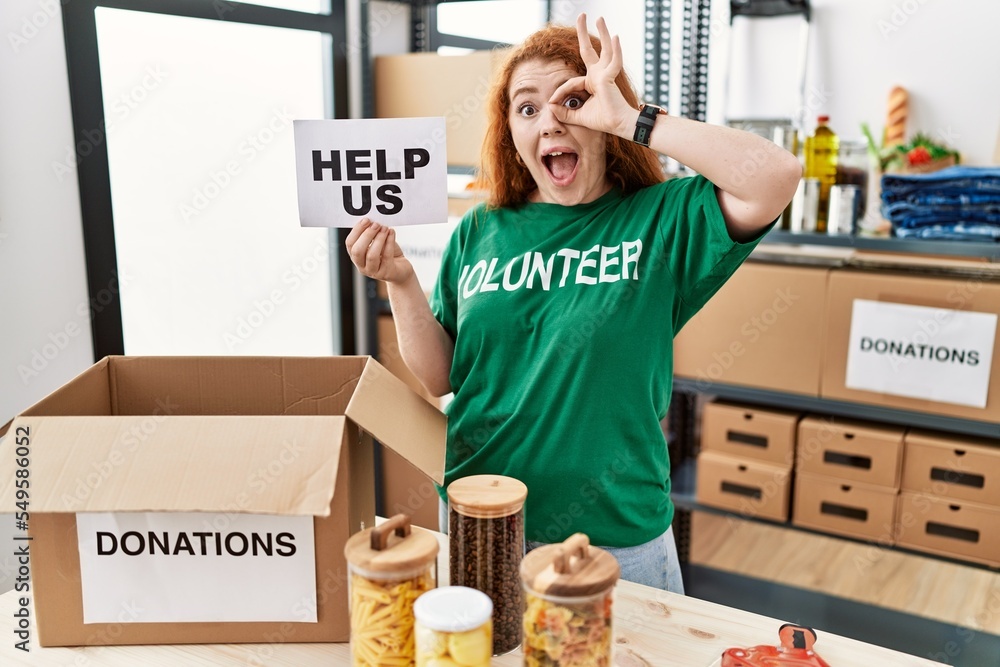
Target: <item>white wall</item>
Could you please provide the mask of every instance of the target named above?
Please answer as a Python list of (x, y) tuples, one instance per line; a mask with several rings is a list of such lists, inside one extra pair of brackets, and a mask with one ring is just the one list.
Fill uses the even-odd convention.
[[(945, 141), (960, 151), (966, 164), (993, 164), (1000, 126), (1000, 44), (995, 30), (1000, 23), (1000, 2), (992, 0), (812, 0), (814, 15), (807, 61), (805, 129), (812, 131), (818, 113), (830, 114), (832, 127), (846, 140), (860, 140), (863, 120), (880, 138), (890, 87), (900, 84), (910, 92), (910, 134), (920, 130)], [(739, 18), (731, 31), (728, 21), (728, 0), (712, 0), (709, 122), (720, 123), (726, 118), (792, 117), (799, 105), (798, 81), (800, 18), (752, 19)], [(622, 41), (626, 68), (638, 88), (642, 86), (643, 3), (614, 0), (553, 0), (554, 18), (561, 22), (572, 22), (580, 11), (587, 11), (592, 29), (595, 17), (603, 15)], [(679, 102), (680, 44), (683, 15), (682, 0), (673, 0), (672, 111), (677, 112)], [(730, 93), (725, 96), (727, 68), (730, 72)], [(731, 37), (734, 48), (729, 59)]]
[(5, 319), (0, 350), (0, 419), (4, 422), (93, 363), (78, 187), (73, 162), (67, 158), (73, 155), (73, 138), (62, 26), (58, 2), (45, 3), (38, 0), (8, 0), (0, 5), (0, 32), (4, 37), (0, 52), (0, 80), (5, 83), (0, 105), (0, 280), (0, 307)]
[[(74, 153), (65, 55), (59, 3), (34, 0), (6, 0), (0, 4), (0, 81), (4, 81), (0, 104), (0, 311), (3, 315), (0, 351), (0, 422), (4, 422), (93, 363), (78, 187), (74, 172), (59, 179), (53, 167)], [(0, 593), (13, 588), (13, 515), (0, 513)]]
[[(966, 164), (991, 164), (1000, 129), (1000, 41), (995, 30), (1000, 23), (1000, 4), (995, 0), (813, 0), (814, 16), (809, 47), (805, 128), (812, 131), (817, 113), (830, 114), (832, 127), (843, 139), (861, 140), (860, 123), (867, 122), (878, 140), (882, 134), (889, 90), (896, 84), (908, 89), (910, 99), (909, 136), (920, 130), (959, 149)], [(800, 18), (745, 21), (730, 33), (725, 20), (725, 2), (713, 3), (712, 89), (708, 120), (718, 122), (728, 117), (789, 117), (798, 103), (798, 85), (794, 67), (799, 55), (797, 40)], [(722, 96), (728, 37), (734, 37), (729, 101)]]

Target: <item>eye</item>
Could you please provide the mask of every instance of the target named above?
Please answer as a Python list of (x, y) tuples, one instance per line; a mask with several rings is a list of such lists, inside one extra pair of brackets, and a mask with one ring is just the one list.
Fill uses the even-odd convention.
[(575, 96), (570, 96), (563, 101), (563, 105), (568, 108), (572, 110), (579, 109), (584, 104), (584, 100), (579, 97)]
[(525, 117), (529, 117), (533, 116), (537, 113), (537, 109), (533, 105), (529, 103), (525, 103), (518, 107), (517, 111), (519, 115)]

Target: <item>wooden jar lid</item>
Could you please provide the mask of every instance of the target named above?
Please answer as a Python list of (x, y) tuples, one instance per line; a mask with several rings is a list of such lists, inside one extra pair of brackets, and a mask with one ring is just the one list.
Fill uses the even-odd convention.
[(522, 580), (528, 590), (538, 594), (556, 597), (583, 597), (603, 593), (613, 587), (620, 577), (620, 567), (616, 559), (608, 552), (597, 547), (590, 546), (588, 537), (582, 533), (576, 533), (562, 543), (543, 546), (530, 551), (522, 561), (520, 571)]
[(409, 515), (397, 514), (378, 526), (360, 531), (347, 540), (344, 551), (346, 559), (354, 568), (376, 575), (386, 575), (386, 579), (394, 574), (408, 576), (434, 562), (439, 550), (438, 540), (429, 532), (421, 529), (412, 530)]
[(461, 514), (476, 518), (496, 518), (511, 515), (521, 510), (527, 495), (527, 487), (523, 482), (510, 477), (498, 475), (475, 475), (455, 480), (446, 488), (450, 506)]

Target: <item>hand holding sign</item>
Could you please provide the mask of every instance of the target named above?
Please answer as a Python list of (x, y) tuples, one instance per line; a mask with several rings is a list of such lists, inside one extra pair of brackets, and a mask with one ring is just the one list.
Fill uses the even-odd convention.
[(414, 273), (411, 265), (396, 242), (395, 231), (391, 228), (379, 224), (365, 218), (350, 232), (346, 240), (348, 254), (361, 273), (368, 277), (392, 283), (402, 282)]
[(331, 120), (294, 120), (296, 167), (300, 221), (302, 226), (354, 227), (360, 216), (373, 216), (388, 224), (397, 225), (440, 223), (447, 220), (447, 175), (444, 118), (404, 118), (399, 119)]

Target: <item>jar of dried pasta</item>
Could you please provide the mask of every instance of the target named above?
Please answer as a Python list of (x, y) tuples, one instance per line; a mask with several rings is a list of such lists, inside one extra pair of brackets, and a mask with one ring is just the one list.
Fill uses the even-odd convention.
[(436, 587), (438, 541), (429, 531), (411, 528), (410, 517), (399, 513), (375, 528), (363, 530), (349, 538), (345, 546), (345, 555), (348, 562), (350, 613), (350, 648), (353, 667), (380, 667), (386, 665), (413, 665), (415, 660), (414, 602), (423, 593)]
[(523, 509), (527, 494), (527, 486), (517, 479), (499, 475), (475, 475), (456, 480), (447, 487), (449, 506), (449, 572), (451, 585), (471, 587), (485, 593), (492, 601), (494, 609), (493, 628), (493, 655), (501, 655), (517, 649), (521, 642), (522, 591), (518, 572), (525, 551)]
[(523, 618), (524, 635), (522, 647), (525, 666), (558, 665), (562, 667), (609, 667), (612, 663), (612, 613), (613, 591), (620, 575), (620, 568), (615, 558), (606, 551), (590, 545), (587, 535), (578, 532), (562, 543), (540, 547), (528, 553), (521, 564), (520, 573), (525, 593), (525, 608)]
[(493, 643), (492, 634), (492, 619), (493, 606), (489, 597), (483, 592), (463, 586), (446, 586), (423, 594), (416, 602), (414, 608), (416, 624), (416, 667), (490, 667)]

